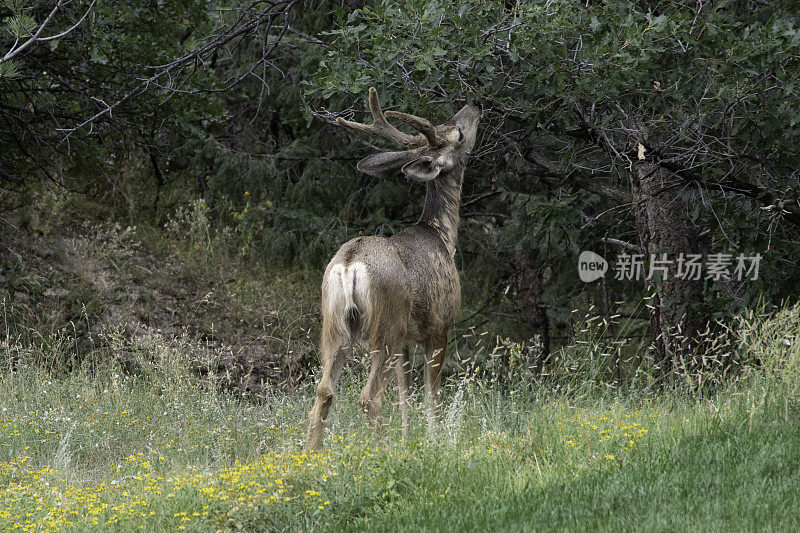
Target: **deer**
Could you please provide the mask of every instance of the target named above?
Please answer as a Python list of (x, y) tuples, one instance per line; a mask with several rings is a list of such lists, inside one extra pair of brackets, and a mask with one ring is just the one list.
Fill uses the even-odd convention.
[[(381, 110), (375, 87), (369, 89), (368, 102), (373, 122), (369, 125), (337, 118), (338, 125), (357, 133), (382, 137), (402, 145), (403, 150), (374, 153), (356, 164), (357, 170), (373, 177), (390, 178), (401, 173), (415, 182), (426, 184), (426, 193), (422, 215), (417, 223), (390, 236), (358, 236), (342, 245), (326, 267), (321, 286), (322, 331), (320, 339), (321, 377), (317, 386), (315, 403), (309, 414), (307, 449), (318, 449), (322, 446), (324, 425), (334, 398), (334, 391), (348, 355), (355, 344), (366, 344), (371, 354), (369, 374), (358, 403), (371, 425), (380, 430), (383, 391), (393, 372), (398, 386), (403, 440), (408, 441), (410, 418), (410, 346), (423, 345), (425, 354), (423, 370), (428, 436), (434, 438), (439, 421), (441, 373), (447, 354), (448, 334), (460, 309), (461, 289), (455, 258), (462, 181), (467, 160), (475, 145), (481, 110), (477, 105), (466, 105), (447, 121), (435, 127), (429, 120), (402, 112)], [(413, 135), (405, 133), (390, 125), (387, 118), (401, 122), (419, 132)]]

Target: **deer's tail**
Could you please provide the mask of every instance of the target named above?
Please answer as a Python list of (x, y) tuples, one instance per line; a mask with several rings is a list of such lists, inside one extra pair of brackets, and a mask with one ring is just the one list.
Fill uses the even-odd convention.
[(354, 262), (349, 265), (337, 264), (332, 267), (323, 286), (323, 299), (326, 318), (333, 330), (348, 339), (352, 339), (369, 320), (371, 313), (370, 278), (364, 263), (360, 262)]

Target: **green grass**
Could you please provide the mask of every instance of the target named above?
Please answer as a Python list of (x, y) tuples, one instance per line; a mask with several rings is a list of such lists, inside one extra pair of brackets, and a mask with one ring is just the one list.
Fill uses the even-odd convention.
[(782, 382), (755, 376), (712, 397), (694, 401), (675, 394), (658, 396), (641, 393), (565, 394), (550, 390), (531, 391), (522, 380), (504, 384), (502, 393), (491, 381), (453, 379), (446, 384), (442, 435), (432, 443), (423, 438), (424, 412), (417, 404), (411, 442), (400, 442), (397, 409), (387, 401), (385, 433), (379, 437), (366, 428), (356, 406), (362, 371), (358, 364), (345, 376), (330, 419), (324, 452), (309, 455), (302, 450), (307, 411), (313, 396), (313, 383), (295, 391), (258, 395), (225, 393), (190, 372), (188, 348), (151, 341), (139, 347), (145, 374), (130, 377), (110, 363), (85, 364), (82, 369), (58, 378), (20, 360), (34, 347), (5, 346), (18, 362), (0, 375), (0, 529), (147, 530), (161, 531), (222, 529), (275, 530), (471, 530), (796, 529), (800, 516), (794, 503), (800, 483), (800, 428), (797, 423), (800, 401)]
[(730, 428), (713, 430), (706, 434), (686, 436), (670, 442), (662, 437), (644, 446), (621, 464), (610, 464), (578, 476), (544, 482), (534, 479), (531, 486), (509, 497), (471, 505), (467, 502), (449, 502), (443, 506), (419, 505), (405, 509), (373, 529), (383, 530), (448, 531), (606, 530), (611, 531), (665, 530), (720, 531), (759, 530), (797, 531), (800, 526), (800, 512), (795, 505), (800, 484), (800, 428), (795, 424), (782, 424), (740, 432)]

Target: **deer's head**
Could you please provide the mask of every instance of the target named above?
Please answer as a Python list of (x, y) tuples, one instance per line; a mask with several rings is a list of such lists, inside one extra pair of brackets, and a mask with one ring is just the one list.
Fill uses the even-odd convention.
[[(404, 113), (393, 111), (382, 112), (375, 87), (369, 89), (369, 104), (374, 124), (368, 125), (345, 120), (341, 117), (336, 120), (338, 124), (355, 131), (384, 137), (404, 145), (407, 149), (400, 151), (381, 152), (362, 159), (357, 165), (358, 170), (374, 177), (386, 177), (401, 172), (415, 181), (426, 182), (446, 174), (469, 155), (476, 141), (477, 127), (481, 113), (478, 107), (471, 105), (466, 105), (449, 120), (435, 127), (429, 120)], [(420, 132), (415, 135), (403, 133), (388, 123), (387, 117), (403, 122)]]

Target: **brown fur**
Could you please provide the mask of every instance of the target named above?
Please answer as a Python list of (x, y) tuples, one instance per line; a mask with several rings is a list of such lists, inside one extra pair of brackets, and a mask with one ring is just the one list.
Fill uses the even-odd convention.
[(358, 169), (372, 175), (387, 176), (402, 172), (413, 179), (427, 183), (425, 207), (418, 223), (388, 238), (378, 236), (358, 237), (344, 244), (330, 262), (323, 277), (322, 290), (323, 325), (320, 345), (322, 372), (315, 404), (309, 415), (308, 447), (313, 449), (321, 447), (323, 427), (348, 350), (357, 342), (366, 343), (372, 354), (369, 376), (359, 403), (373, 425), (380, 426), (381, 399), (384, 387), (394, 370), (398, 383), (404, 438), (410, 421), (408, 345), (418, 343), (425, 347), (424, 373), (429, 433), (433, 434), (438, 418), (441, 369), (446, 356), (447, 336), (460, 308), (460, 283), (454, 260), (457, 236), (459, 203), (465, 162), (475, 142), (480, 110), (468, 105), (447, 122), (435, 128), (424, 120), (396, 113), (392, 115), (424, 130), (425, 135), (405, 136), (386, 124), (377, 102), (377, 93), (370, 89), (370, 103), (376, 123), (370, 126), (340, 121), (344, 125), (358, 131), (382, 135), (417, 146), (403, 152), (386, 152), (373, 155), (359, 162)]

